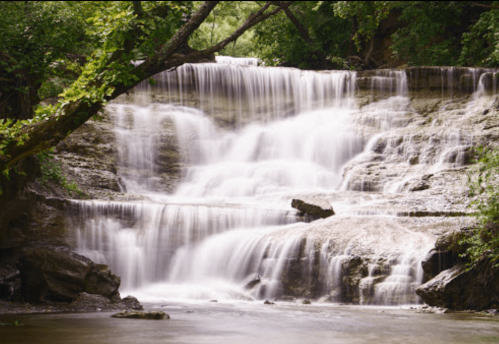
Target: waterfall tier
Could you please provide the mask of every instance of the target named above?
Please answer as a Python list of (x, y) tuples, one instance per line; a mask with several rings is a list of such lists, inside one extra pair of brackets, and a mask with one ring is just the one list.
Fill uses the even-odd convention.
[[(181, 299), (288, 299), (304, 297), (333, 302), (351, 302), (365, 304), (405, 304), (419, 302), (413, 290), (424, 281), (420, 263), (435, 241), (435, 235), (465, 223), (458, 215), (466, 212), (462, 189), (471, 146), (484, 140), (485, 136), (476, 134), (477, 123), (493, 127), (491, 114), (496, 112), (496, 76), (492, 70), (453, 68), (437, 68), (355, 72), (315, 72), (284, 68), (257, 67), (257, 60), (218, 58), (218, 63), (189, 65), (155, 76), (156, 86), (144, 83), (135, 88), (131, 95), (117, 100), (106, 108), (114, 127), (119, 174), (122, 190), (135, 197), (136, 201), (73, 201), (70, 219), (78, 252), (106, 265), (122, 277), (123, 287), (146, 300)], [(337, 216), (308, 223), (290, 206), (292, 198), (307, 195), (319, 196), (332, 204)], [(425, 79), (431, 80), (426, 89), (420, 85)]]

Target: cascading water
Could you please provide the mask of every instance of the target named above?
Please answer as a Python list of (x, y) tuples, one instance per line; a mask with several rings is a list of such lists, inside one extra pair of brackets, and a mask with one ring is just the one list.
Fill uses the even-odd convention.
[[(136, 201), (74, 201), (79, 217), (72, 223), (77, 229), (76, 245), (79, 252), (100, 263), (108, 264), (122, 279), (122, 287), (145, 300), (177, 298), (188, 299), (249, 299), (307, 297), (325, 300), (383, 304), (417, 303), (414, 290), (422, 281), (420, 262), (433, 243), (435, 237), (414, 229), (424, 224), (405, 224), (386, 211), (380, 217), (364, 216), (355, 211), (355, 204), (370, 202), (361, 196), (350, 198), (351, 190), (372, 191), (376, 182), (363, 175), (361, 190), (355, 186), (373, 153), (397, 163), (408, 161), (417, 153), (422, 170), (440, 163), (460, 163), (459, 157), (448, 157), (452, 153), (423, 154), (428, 148), (422, 144), (416, 147), (414, 136), (391, 137), (382, 133), (407, 125), (402, 117), (412, 111), (407, 97), (408, 81), (405, 72), (381, 72), (371, 80), (371, 103), (361, 107), (355, 101), (356, 74), (351, 72), (306, 72), (293, 69), (256, 67), (256, 60), (234, 59), (217, 57), (218, 63), (190, 65), (156, 75), (157, 85), (140, 84), (130, 99), (115, 102), (107, 108), (116, 126), (119, 168), (123, 189), (141, 199)], [(338, 216), (305, 224), (290, 206), (291, 198), (312, 194), (323, 196), (334, 204)], [(163, 161), (175, 153), (180, 157), (182, 181), (173, 192), (166, 193), (162, 186), (170, 166)], [(384, 177), (382, 191), (403, 193), (410, 172), (394, 178)], [(448, 132), (449, 147), (465, 140), (459, 133)], [(386, 91), (389, 98), (373, 102), (373, 90)], [(177, 141), (170, 142), (164, 134), (174, 129)], [(358, 123), (368, 130), (358, 132)]]

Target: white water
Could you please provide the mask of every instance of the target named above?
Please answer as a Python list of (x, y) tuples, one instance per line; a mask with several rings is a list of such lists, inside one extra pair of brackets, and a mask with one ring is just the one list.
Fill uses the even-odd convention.
[[(413, 291), (422, 281), (420, 262), (433, 243), (432, 236), (415, 232), (391, 218), (347, 217), (340, 212), (335, 218), (317, 221), (312, 224), (301, 223), (290, 205), (291, 199), (299, 195), (320, 194), (331, 200), (339, 188), (355, 190), (353, 184), (343, 179), (344, 165), (374, 151), (378, 136), (374, 136), (368, 144), (353, 130), (352, 115), (357, 111), (354, 98), (355, 72), (304, 72), (293, 69), (256, 67), (254, 60), (219, 59), (217, 64), (187, 65), (159, 75), (156, 89), (144, 83), (136, 89), (138, 104), (115, 103), (108, 107), (115, 121), (121, 173), (127, 192), (141, 195), (148, 200), (129, 202), (88, 201), (75, 202), (79, 212), (77, 244), (78, 251), (98, 262), (108, 264), (122, 279), (122, 288), (147, 301), (170, 299), (268, 299), (281, 296), (322, 297), (329, 301), (344, 301), (341, 279), (354, 267), (352, 259), (359, 255), (368, 256), (370, 270), (359, 284), (360, 303), (401, 304), (418, 302)], [(391, 98), (372, 103), (363, 108), (361, 117), (380, 133), (398, 126), (397, 117), (409, 111), (406, 73), (388, 72), (373, 78), (372, 89), (385, 90)], [(174, 125), (178, 149), (185, 166), (181, 183), (174, 194), (162, 194), (157, 187), (162, 171), (158, 163), (164, 132)], [(403, 138), (406, 150), (384, 151), (385, 156), (401, 156), (408, 160), (411, 137)], [(243, 288), (246, 278), (256, 274), (261, 278), (261, 283), (248, 291)], [(447, 163), (446, 153), (420, 162), (434, 166)], [(166, 95), (168, 104), (156, 102), (150, 95), (155, 92)], [(397, 192), (403, 191), (402, 177), (387, 189)], [(458, 133), (449, 133), (450, 147), (462, 141)], [(299, 283), (303, 291), (288, 291)], [(234, 118), (228, 122), (224, 117), (228, 112)], [(194, 98), (197, 108), (188, 107)]]

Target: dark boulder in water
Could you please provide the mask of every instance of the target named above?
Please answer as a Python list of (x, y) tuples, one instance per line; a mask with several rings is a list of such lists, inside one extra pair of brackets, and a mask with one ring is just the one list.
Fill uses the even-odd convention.
[(169, 315), (161, 311), (142, 312), (136, 311), (125, 311), (114, 314), (110, 317), (119, 318), (144, 319), (149, 320), (159, 320), (170, 319)]
[(499, 294), (499, 267), (494, 266), (494, 263), (488, 262), (482, 262), (479, 266), (468, 270), (464, 264), (458, 264), (449, 269), (445, 270), (429, 281), (416, 289), (416, 293), (429, 305), (456, 310), (482, 310), (499, 308), (499, 300), (497, 297)]

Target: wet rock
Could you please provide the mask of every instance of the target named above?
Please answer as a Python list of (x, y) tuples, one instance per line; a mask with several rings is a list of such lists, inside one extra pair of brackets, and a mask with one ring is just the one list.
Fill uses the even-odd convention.
[[(307, 238), (303, 238), (300, 242), (297, 254), (295, 258), (286, 258), (280, 279), (279, 288), (275, 291), (275, 295), (279, 300), (285, 297), (302, 298), (315, 298), (319, 297), (322, 291), (323, 281), (320, 277), (320, 246), (314, 244), (314, 248), (312, 252), (306, 252), (307, 242)], [(310, 271), (305, 277), (303, 273), (305, 271)]]
[(424, 279), (425, 282), (436, 276), (441, 272), (450, 268), (457, 262), (457, 257), (449, 251), (443, 250), (432, 249), (421, 262), (424, 273), (425, 274)]
[(361, 298), (359, 286), (362, 279), (367, 277), (368, 273), (367, 266), (365, 260), (359, 256), (355, 256), (343, 262), (342, 267), (342, 285), (340, 298), (342, 302), (348, 302), (359, 303)]
[(419, 156), (412, 156), (414, 157), (410, 157), (409, 160), (409, 164), (411, 165), (415, 165), (419, 164)]
[(425, 306), (411, 307), (411, 309), (415, 309), (417, 313), (437, 314), (442, 314), (450, 312), (448, 308), (434, 307), (423, 305)]
[(311, 301), (307, 299), (306, 299), (302, 301), (302, 304), (311, 304)]
[(118, 318), (142, 319), (151, 320), (159, 320), (170, 319), (170, 316), (164, 312), (160, 311), (141, 312), (137, 311), (123, 311), (125, 312), (120, 312), (112, 315), (111, 317)]
[(243, 283), (242, 283), (244, 287), (242, 288), (247, 289), (251, 289), (261, 282), (261, 279), (259, 274), (257, 273), (253, 273), (245, 279)]
[(386, 140), (382, 139), (378, 139), (380, 140), (377, 140), (373, 148), (373, 150), (375, 153), (382, 154), (385, 149), (387, 145), (387, 144)]
[(434, 278), (416, 289), (416, 293), (429, 305), (456, 310), (464, 310), (468, 309), (479, 310), (495, 308), (499, 308), (499, 301), (496, 296), (499, 295), (499, 267), (495, 267), (493, 263), (487, 262), (482, 262), (478, 267), (468, 270), (464, 264), (456, 265), (449, 269), (443, 271)]
[(119, 292), (120, 278), (110, 273), (108, 266), (95, 264), (89, 259), (73, 252), (66, 248), (40, 247), (42, 248), (27, 248), (22, 251), (20, 258), (20, 266), (23, 295), (26, 301), (33, 303), (48, 302), (71, 302), (76, 299), (77, 295), (82, 292), (101, 295), (111, 300), (119, 300)]
[(126, 297), (115, 303), (118, 304), (123, 305), (125, 309), (142, 310), (143, 310), (143, 307), (138, 300), (134, 297), (129, 295), (129, 296)]
[(275, 305), (275, 303), (268, 300), (265, 300), (264, 303), (266, 305)]
[(334, 211), (331, 205), (325, 200), (321, 199), (317, 197), (305, 197), (307, 198), (293, 199), (291, 205), (292, 207), (309, 216), (314, 219), (325, 218), (335, 215)]
[(135, 297), (129, 296), (121, 300), (113, 301), (101, 295), (91, 294), (85, 293), (87, 292), (83, 292), (77, 295), (75, 300), (68, 305), (65, 309), (66, 311), (79, 312), (107, 311), (130, 310), (143, 310), (143, 307)]
[(430, 181), (429, 183), (430, 178), (434, 175), (430, 174), (427, 174), (429, 175), (425, 175), (420, 179), (422, 180), (417, 181), (415, 185), (408, 190), (413, 192), (416, 191), (420, 191), (425, 190), (430, 188)]
[(18, 269), (13, 269), (7, 272), (4, 276), (0, 277), (0, 299), (7, 300), (12, 300), (16, 298), (16, 296), (20, 295), (21, 290), (21, 286), (20, 273)]

